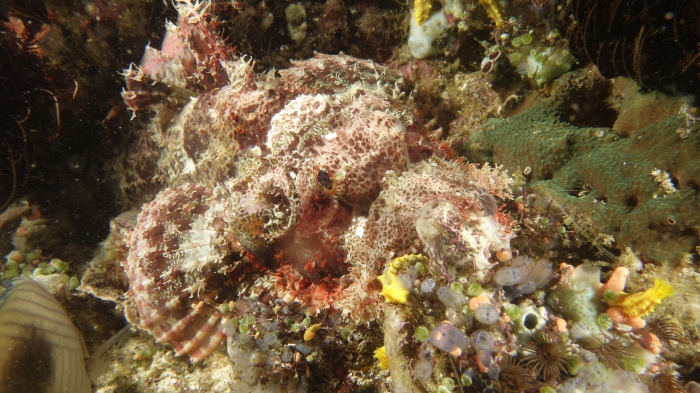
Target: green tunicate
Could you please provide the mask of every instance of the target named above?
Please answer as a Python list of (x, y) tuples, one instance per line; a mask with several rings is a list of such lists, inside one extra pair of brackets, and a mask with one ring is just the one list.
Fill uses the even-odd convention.
[[(516, 197), (514, 201), (517, 203), (522, 203), (524, 200), (523, 196), (519, 196), (517, 197)], [(520, 55), (519, 53), (516, 54)]]
[(41, 268), (45, 268), (49, 265), (48, 264), (47, 262), (40, 262), (37, 266), (37, 267)]
[(482, 294), (483, 290), (480, 284), (475, 282), (469, 285), (467, 292), (469, 296), (478, 296)]
[(415, 331), (414, 336), (416, 340), (420, 342), (424, 342), (426, 341), (428, 337), (430, 332), (429, 331), (426, 327), (422, 326), (418, 326)]
[(578, 371), (584, 364), (580, 357), (577, 355), (571, 355), (568, 360), (568, 364), (569, 372), (572, 374), (576, 374)]
[(561, 52), (562, 55), (565, 56), (569, 55), (569, 50), (565, 49), (564, 48)]
[(239, 319), (236, 317), (235, 317), (230, 320), (231, 325), (236, 326), (239, 324)]
[(68, 284), (70, 280), (70, 277), (66, 274), (61, 274), (59, 278), (59, 281), (64, 284)]
[(307, 356), (307, 358), (306, 358), (308, 362), (313, 362), (316, 357), (318, 357), (318, 352), (314, 351), (314, 352)]
[(343, 327), (340, 332), (340, 335), (342, 339), (346, 341), (348, 340), (350, 336), (352, 331), (347, 327)]
[(533, 39), (532, 40), (532, 36), (530, 34), (526, 33), (520, 37), (522, 44), (527, 45), (531, 44)]
[(521, 37), (515, 37), (511, 42), (511, 43), (514, 47), (518, 47), (522, 44)]
[(613, 323), (612, 319), (606, 313), (602, 313), (598, 315), (597, 319), (597, 323), (600, 328), (604, 330), (608, 330), (612, 327)]
[(244, 320), (245, 323), (249, 325), (252, 325), (255, 321), (255, 317), (252, 315), (247, 315)]
[(619, 293), (613, 290), (606, 289), (603, 293), (603, 298), (606, 302), (610, 303), (614, 303), (617, 299), (619, 295)]
[(561, 333), (561, 340), (565, 342), (570, 340), (570, 335), (568, 331), (563, 331), (565, 332)]
[(546, 59), (546, 55), (543, 53), (539, 53), (535, 55), (535, 61), (539, 63), (544, 63)]
[(290, 328), (292, 332), (296, 333), (299, 332), (300, 328), (300, 325), (295, 323), (293, 323)]
[(436, 391), (436, 393), (449, 393), (452, 391), (443, 385), (440, 385)]
[(71, 290), (75, 290), (80, 284), (80, 282), (77, 276), (74, 276), (70, 278), (69, 283), (69, 289)]
[(442, 379), (441, 384), (450, 390), (450, 391), (454, 389), (455, 387), (455, 383), (453, 379), (448, 377), (446, 377)]
[(19, 265), (16, 261), (10, 260), (5, 265), (7, 270), (18, 270), (18, 265)]
[(39, 255), (35, 252), (31, 252), (27, 254), (26, 255), (26, 259), (28, 262), (32, 262), (37, 260), (39, 259)]
[[(521, 62), (522, 58), (520, 53), (513, 53), (511, 56), (511, 62), (514, 64), (512, 65), (516, 65)], [(522, 198), (520, 196), (521, 200), (522, 202)]]
[(556, 390), (554, 388), (547, 386), (540, 388), (540, 393), (556, 393)]
[(472, 382), (472, 378), (468, 375), (466, 374), (462, 374), (462, 375), (460, 378), (462, 385), (466, 387), (471, 386)]
[(451, 284), (451, 289), (456, 292), (461, 293), (463, 290), (463, 285), (459, 282), (456, 281)]
[(222, 303), (219, 308), (222, 313), (227, 313), (231, 311), (230, 305), (226, 303)]
[(517, 320), (520, 317), (521, 313), (520, 307), (514, 304), (508, 304), (504, 305), (504, 311), (507, 316), (513, 321)]
[(57, 271), (62, 272), (63, 272), (67, 271), (69, 267), (68, 263), (65, 262), (57, 258), (55, 258), (50, 261), (50, 265), (55, 267)]
[(535, 49), (531, 49), (530, 52), (530, 56), (534, 56), (533, 57), (537, 55), (537, 50)]
[(144, 349), (139, 352), (141, 357), (146, 359), (150, 359), (153, 355), (153, 351), (150, 349)]
[(307, 316), (302, 322), (302, 326), (303, 325), (307, 327), (311, 325), (311, 318)]
[(464, 305), (462, 311), (465, 315), (470, 316), (474, 313), (468, 305)]
[(247, 334), (249, 331), (249, 325), (245, 323), (241, 323), (239, 326), (239, 329), (240, 333), (245, 334)]
[(549, 219), (546, 217), (541, 217), (539, 221), (541, 225), (547, 225), (549, 223)]
[(417, 272), (419, 273), (423, 273), (425, 270), (425, 265), (421, 262), (417, 262), (415, 266)]
[(557, 228), (557, 232), (561, 234), (562, 234), (566, 233), (567, 229), (565, 226), (558, 226)]

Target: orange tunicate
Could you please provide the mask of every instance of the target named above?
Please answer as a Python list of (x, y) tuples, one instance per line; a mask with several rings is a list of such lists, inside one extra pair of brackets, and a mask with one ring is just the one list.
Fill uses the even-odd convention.
[(641, 336), (639, 340), (640, 345), (646, 350), (654, 354), (660, 354), (662, 347), (659, 337), (654, 334), (646, 330), (641, 330)]
[(620, 266), (615, 269), (610, 278), (601, 288), (601, 293), (606, 290), (610, 290), (618, 292), (621, 292), (625, 289), (627, 278), (630, 272), (627, 267)]
[(496, 258), (502, 262), (511, 259), (512, 255), (511, 251), (507, 250), (501, 250), (496, 252)]
[(479, 295), (481, 296), (476, 296), (470, 299), (469, 303), (469, 307), (472, 311), (476, 310), (479, 306), (486, 304), (490, 304), (492, 300), (488, 297), (484, 295)]
[(557, 318), (556, 321), (557, 331), (561, 333), (567, 330), (567, 321), (562, 318)]
[(642, 318), (629, 316), (623, 312), (621, 308), (617, 307), (609, 307), (606, 312), (613, 322), (622, 324), (627, 325), (634, 328), (642, 328), (646, 326), (646, 322)]

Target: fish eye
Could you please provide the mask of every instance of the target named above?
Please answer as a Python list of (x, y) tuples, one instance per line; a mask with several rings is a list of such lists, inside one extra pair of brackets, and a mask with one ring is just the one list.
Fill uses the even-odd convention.
[(331, 190), (333, 187), (333, 182), (329, 174), (326, 170), (322, 169), (320, 169), (317, 174), (317, 182), (322, 186), (328, 190)]

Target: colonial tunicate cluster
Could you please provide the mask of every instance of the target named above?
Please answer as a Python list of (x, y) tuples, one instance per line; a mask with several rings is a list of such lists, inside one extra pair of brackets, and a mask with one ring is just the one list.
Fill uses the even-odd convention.
[(527, 257), (519, 257), (512, 262), (511, 267), (503, 268), (497, 271), (494, 277), (494, 283), (499, 286), (514, 286), (515, 296), (532, 293), (537, 289), (542, 287), (547, 284), (553, 278), (552, 269), (552, 264), (547, 261), (541, 261), (533, 266)]

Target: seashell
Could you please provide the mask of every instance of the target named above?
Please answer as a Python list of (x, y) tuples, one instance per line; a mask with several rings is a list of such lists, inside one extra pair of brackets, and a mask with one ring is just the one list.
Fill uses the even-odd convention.
[(0, 391), (29, 391), (90, 393), (91, 385), (84, 362), (87, 352), (81, 335), (57, 300), (40, 285), (31, 279), (21, 278), (12, 281), (12, 287), (0, 297), (0, 365)]
[(126, 316), (133, 324), (155, 336), (158, 342), (169, 344), (174, 347), (177, 357), (188, 353), (192, 362), (197, 362), (218, 348), (225, 335), (219, 323), (222, 315), (212, 304), (221, 303), (212, 298), (218, 295), (220, 299), (232, 298), (233, 293), (225, 293), (236, 289), (222, 287), (225, 277), (227, 257), (237, 250), (227, 229), (228, 204), (212, 196), (212, 191), (204, 187), (187, 184), (179, 187), (167, 189), (158, 194), (154, 200), (143, 207), (135, 227), (128, 240), (129, 254), (124, 263), (125, 270), (130, 280), (130, 290), (125, 294), (138, 311), (139, 317), (128, 311)]

